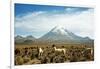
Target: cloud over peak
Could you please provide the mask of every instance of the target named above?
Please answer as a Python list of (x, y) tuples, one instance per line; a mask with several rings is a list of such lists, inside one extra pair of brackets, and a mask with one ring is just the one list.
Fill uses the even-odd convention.
[(71, 31), (75, 33), (76, 34), (83, 36), (83, 37), (88, 36), (91, 38), (94, 38), (93, 34), (94, 30), (94, 16), (93, 9), (88, 9), (84, 11), (76, 9), (66, 8), (66, 11), (62, 12), (62, 11), (55, 10), (51, 12), (49, 11), (40, 11), (30, 12), (22, 16), (16, 16), (15, 19), (15, 34), (22, 35), (29, 35), (27, 34), (33, 35), (38, 38), (40, 37), (49, 31), (54, 27), (58, 25), (64, 25), (65, 27), (66, 28)]

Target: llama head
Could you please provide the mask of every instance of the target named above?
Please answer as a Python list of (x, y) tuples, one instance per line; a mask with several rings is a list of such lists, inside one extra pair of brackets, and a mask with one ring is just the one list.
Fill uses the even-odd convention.
[(53, 47), (55, 47), (54, 43), (52, 46)]
[(56, 47), (53, 48), (56, 49)]

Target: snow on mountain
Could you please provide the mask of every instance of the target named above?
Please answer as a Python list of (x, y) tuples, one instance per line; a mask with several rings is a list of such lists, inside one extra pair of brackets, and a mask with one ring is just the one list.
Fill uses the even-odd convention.
[(79, 43), (83, 42), (88, 43), (86, 42), (90, 43), (92, 40), (92, 42), (94, 41), (89, 38), (90, 37), (84, 37), (84, 38), (76, 35), (73, 33), (69, 31), (61, 26), (57, 26), (52, 29), (47, 33), (43, 36), (37, 39), (30, 35), (25, 37), (23, 37), (19, 35), (15, 37), (15, 42), (18, 43), (33, 43), (34, 41), (38, 43), (38, 42), (41, 43), (42, 42), (43, 43), (47, 42), (48, 43), (74, 43), (78, 42)]
[(57, 26), (55, 27), (50, 31), (46, 34), (40, 38), (39, 39), (39, 40), (52, 41), (73, 41), (78, 42), (88, 40), (92, 40), (88, 37), (84, 38), (76, 35), (75, 34), (60, 26)]
[(67, 35), (67, 33), (63, 27), (61, 26), (58, 26), (54, 27), (51, 31), (51, 32), (62, 35)]

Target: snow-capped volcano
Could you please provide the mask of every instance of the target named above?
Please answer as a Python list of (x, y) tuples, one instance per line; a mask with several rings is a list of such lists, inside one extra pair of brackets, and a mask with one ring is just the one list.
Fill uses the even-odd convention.
[(79, 38), (71, 32), (70, 32), (66, 29), (61, 26), (57, 26), (55, 27), (49, 32), (42, 37), (40, 38), (43, 39), (45, 38), (45, 40), (50, 40), (48, 39), (52, 40), (50, 39), (57, 40), (64, 40), (75, 39), (75, 37)]
[(50, 31), (46, 34), (40, 38), (38, 39), (44, 41), (44, 40), (47, 41), (56, 41), (56, 42), (58, 41), (61, 42), (59, 41), (64, 42), (73, 42), (71, 41), (77, 42), (89, 40), (92, 40), (88, 38), (88, 39), (78, 36), (64, 28), (65, 27), (59, 26), (57, 26), (52, 29), (50, 30), (52, 31)]
[(51, 32), (62, 35), (66, 35), (67, 33), (63, 27), (61, 26), (58, 26), (54, 27), (51, 31)]
[(61, 43), (59, 44), (63, 43), (61, 44), (65, 43), (63, 44), (68, 43), (85, 43), (83, 42), (88, 43), (90, 43), (94, 41), (92, 40), (88, 37), (83, 38), (83, 37), (78, 36), (73, 33), (69, 31), (65, 28), (61, 26), (57, 26), (52, 29), (47, 33), (43, 36), (37, 39), (30, 35), (25, 37), (23, 37), (19, 35), (15, 37), (15, 43), (26, 43), (30, 44), (34, 43), (38, 44), (36, 43), (45, 43), (43, 44), (48, 43)]

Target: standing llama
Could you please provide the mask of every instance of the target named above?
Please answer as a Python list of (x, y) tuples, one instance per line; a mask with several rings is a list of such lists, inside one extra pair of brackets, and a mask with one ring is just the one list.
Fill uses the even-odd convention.
[(43, 49), (42, 48), (38, 48), (39, 56), (42, 56), (43, 52)]
[(53, 46), (55, 51), (62, 52), (65, 54), (66, 54), (66, 49), (65, 48), (61, 48), (60, 50), (60, 48), (56, 48), (56, 46), (55, 45), (51, 45)]

